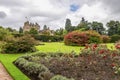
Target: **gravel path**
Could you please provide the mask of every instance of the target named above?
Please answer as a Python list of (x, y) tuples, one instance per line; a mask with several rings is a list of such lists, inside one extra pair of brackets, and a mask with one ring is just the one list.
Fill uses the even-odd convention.
[(2, 64), (0, 62), (0, 80), (13, 80), (11, 76), (10, 76)]

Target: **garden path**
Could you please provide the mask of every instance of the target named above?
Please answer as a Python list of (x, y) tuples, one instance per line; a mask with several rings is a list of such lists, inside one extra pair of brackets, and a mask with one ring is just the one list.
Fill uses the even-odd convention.
[(2, 64), (0, 62), (0, 80), (13, 80), (11, 76), (10, 76)]

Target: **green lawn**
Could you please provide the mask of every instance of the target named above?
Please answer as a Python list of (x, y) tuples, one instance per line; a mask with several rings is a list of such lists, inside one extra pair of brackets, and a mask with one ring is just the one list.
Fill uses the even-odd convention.
[[(6, 68), (10, 74), (14, 79), (15, 80), (29, 80), (28, 76), (27, 78), (17, 67), (16, 68), (12, 62), (17, 58), (20, 56), (25, 55), (23, 54), (0, 54), (0, 60), (2, 63)], [(40, 45), (35, 47), (41, 52), (56, 52), (60, 51), (58, 52), (70, 53), (71, 51), (75, 51), (76, 53), (80, 53), (80, 48), (84, 48), (83, 47), (73, 46), (68, 46), (64, 45), (64, 43), (57, 42), (54, 42), (50, 43), (45, 43), (45, 45)], [(111, 43), (107, 44), (108, 48), (112, 48), (110, 47), (113, 46), (113, 45), (114, 44)]]
[(77, 46), (67, 46), (63, 44), (65, 43), (59, 42), (54, 42), (50, 43), (45, 43), (45, 45), (42, 45), (36, 46), (37, 50), (39, 50), (41, 52), (59, 52), (70, 53), (72, 51), (77, 52), (75, 53), (80, 53), (80, 48), (84, 48), (83, 47)]
[(115, 43), (108, 43), (106, 44), (109, 49), (115, 49), (114, 44)]
[(0, 54), (0, 60), (5, 67), (9, 73), (14, 79), (15, 80), (31, 80), (27, 77), (15, 66), (14, 65), (12, 62), (17, 58), (20, 56), (24, 55), (22, 54)]
[[(45, 43), (45, 45), (42, 45), (36, 46), (37, 50), (39, 50), (41, 52), (56, 52), (60, 51), (58, 52), (71, 53), (69, 52), (73, 51), (77, 53), (80, 53), (80, 49), (84, 47), (78, 46), (67, 46), (63, 44), (65, 43), (57, 42), (53, 42), (51, 43)], [(112, 48), (110, 47), (115, 45), (112, 43), (108, 43), (106, 44), (109, 49), (110, 49)], [(114, 50), (114, 47), (113, 48)]]

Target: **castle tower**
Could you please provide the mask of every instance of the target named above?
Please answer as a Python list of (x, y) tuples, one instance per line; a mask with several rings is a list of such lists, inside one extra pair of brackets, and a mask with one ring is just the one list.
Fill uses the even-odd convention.
[(23, 28), (23, 32), (29, 31), (30, 30), (29, 25), (29, 21), (26, 21), (24, 24)]
[(35, 28), (39, 33), (40, 27), (38, 23), (33, 24), (35, 23), (31, 23), (28, 21), (27, 20), (24, 24), (23, 28), (23, 32), (24, 32), (28, 31), (26, 32), (30, 31), (31, 28)]

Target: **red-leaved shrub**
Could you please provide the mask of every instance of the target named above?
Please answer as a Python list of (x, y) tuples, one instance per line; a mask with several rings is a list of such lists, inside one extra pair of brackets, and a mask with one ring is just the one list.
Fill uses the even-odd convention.
[(75, 31), (71, 32), (64, 36), (64, 43), (67, 45), (75, 45), (84, 46), (86, 44), (94, 43), (98, 43), (102, 42), (102, 40), (100, 34), (94, 31), (90, 30), (88, 31), (83, 31), (85, 32), (79, 31)]
[(85, 32), (79, 32), (76, 31), (69, 33), (64, 37), (64, 41), (66, 45), (78, 45), (83, 46), (88, 43), (88, 40), (89, 38)]

